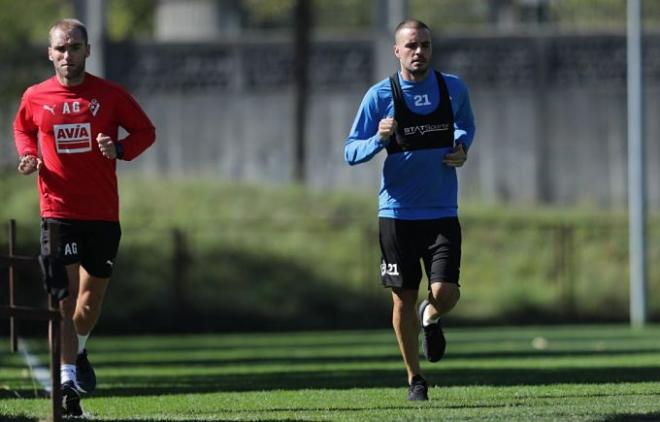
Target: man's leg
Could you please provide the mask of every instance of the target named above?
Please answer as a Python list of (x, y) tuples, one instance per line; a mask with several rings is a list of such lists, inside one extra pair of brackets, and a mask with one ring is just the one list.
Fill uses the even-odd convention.
[(79, 264), (72, 264), (66, 266), (67, 275), (69, 280), (68, 295), (60, 301), (60, 310), (62, 317), (62, 348), (61, 361), (62, 365), (75, 365), (78, 345), (77, 340), (77, 336), (73, 321), (79, 289), (79, 278), (78, 274)]
[(418, 290), (412, 290), (392, 288), (393, 305), (392, 322), (407, 373), (409, 384), (414, 375), (420, 375), (418, 338), (420, 327), (416, 314), (415, 306), (418, 295)]
[(90, 275), (83, 267), (80, 267), (80, 287), (78, 293), (77, 305), (73, 317), (77, 334), (83, 336), (88, 336), (96, 324), (100, 316), (103, 302), (110, 278), (101, 278)]
[(419, 337), (420, 326), (417, 315), (416, 306), (419, 285), (422, 275), (419, 257), (415, 244), (416, 236), (414, 232), (410, 230), (413, 223), (408, 221), (385, 218), (379, 218), (379, 234), (382, 257), (381, 264), (381, 275), (383, 286), (391, 288), (393, 304), (392, 313), (392, 323), (407, 374), (408, 386), (408, 400), (428, 400), (428, 387), (426, 382), (420, 374), (419, 357)]
[(442, 316), (446, 314), (452, 310), (458, 302), (460, 295), (460, 289), (456, 283), (442, 282), (435, 282), (431, 284), (431, 290), (428, 297), (429, 303), (424, 312), (425, 313), (424, 318), (434, 322), (438, 320)]
[(419, 355), (418, 336), (420, 329), (415, 307), (418, 294), (418, 290), (392, 288), (393, 308), (392, 322), (407, 373), (409, 387), (408, 392), (408, 400), (423, 401), (428, 400), (428, 388), (426, 380), (421, 376), (419, 362)]
[(420, 305), (418, 312), (420, 321), (424, 332), (423, 339), (423, 347), (426, 358), (431, 362), (437, 362), (444, 356), (446, 347), (446, 342), (443, 331), (441, 326), (440, 317), (450, 311), (456, 304), (460, 296), (459, 286), (455, 283), (443, 282), (435, 282), (431, 284), (431, 290), (428, 295), (428, 299), (424, 300)]
[(78, 295), (77, 305), (73, 319), (77, 335), (78, 343), (76, 363), (77, 375), (79, 386), (88, 393), (92, 393), (96, 388), (96, 374), (87, 356), (86, 343), (89, 335), (96, 324), (100, 316), (106, 290), (110, 279), (97, 277), (90, 275), (82, 266), (80, 269), (80, 287)]
[(68, 295), (60, 301), (60, 311), (62, 315), (61, 332), (62, 341), (61, 358), (61, 368), (62, 402), (64, 415), (78, 416), (82, 416), (82, 410), (80, 406), (80, 393), (78, 389), (76, 373), (76, 361), (78, 340), (73, 321), (73, 316), (75, 312), (79, 285), (79, 279), (78, 274), (79, 264), (66, 265), (66, 270), (68, 278)]

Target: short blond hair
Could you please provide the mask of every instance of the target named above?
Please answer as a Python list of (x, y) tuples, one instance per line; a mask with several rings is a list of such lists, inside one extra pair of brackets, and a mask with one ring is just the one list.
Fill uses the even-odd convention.
[(52, 40), (52, 35), (55, 30), (60, 29), (58, 30), (69, 31), (74, 29), (78, 29), (80, 31), (85, 44), (88, 44), (88, 35), (86, 27), (82, 22), (77, 19), (71, 18), (66, 18), (58, 21), (54, 23), (51, 27), (49, 31), (49, 41)]

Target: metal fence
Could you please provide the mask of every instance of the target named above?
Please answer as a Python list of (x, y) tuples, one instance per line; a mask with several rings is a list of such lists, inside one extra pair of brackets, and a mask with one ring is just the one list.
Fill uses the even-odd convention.
[[(534, 36), (445, 37), (434, 40), (434, 67), (460, 75), (476, 90), (480, 88), (513, 87), (521, 89), (539, 86), (550, 88), (554, 86), (589, 88), (606, 84), (612, 88), (626, 87), (626, 43), (624, 35), (565, 35), (547, 36)], [(186, 93), (217, 91), (283, 90), (293, 84), (293, 71), (294, 51), (287, 40), (264, 42), (169, 43), (109, 43), (106, 54), (113, 59), (107, 62), (107, 76), (139, 92), (180, 91)], [(311, 43), (310, 76), (312, 89), (349, 91), (368, 86), (382, 76), (377, 71), (376, 49), (373, 39), (363, 37), (352, 41), (320, 41)], [(660, 35), (646, 35), (643, 61), (645, 77), (650, 84), (660, 84)]]

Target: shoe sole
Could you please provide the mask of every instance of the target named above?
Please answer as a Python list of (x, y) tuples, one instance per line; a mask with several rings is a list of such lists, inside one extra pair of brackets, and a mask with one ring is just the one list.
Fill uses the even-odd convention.
[[(80, 397), (77, 393), (70, 391), (66, 390), (62, 392), (62, 414), (66, 416), (72, 416), (76, 417), (84, 415), (82, 409), (80, 405)], [(70, 398), (69, 395), (74, 396)]]
[(423, 328), (423, 320), (424, 312), (427, 305), (428, 307), (429, 302), (427, 298), (420, 303), (418, 310), (418, 315), (421, 327)]
[(408, 396), (408, 401), (429, 401), (428, 396)]

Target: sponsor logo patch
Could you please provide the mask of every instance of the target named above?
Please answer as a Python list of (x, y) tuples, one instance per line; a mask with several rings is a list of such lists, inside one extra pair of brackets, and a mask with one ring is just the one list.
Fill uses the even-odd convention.
[(79, 123), (77, 124), (72, 124), (54, 125), (54, 135), (56, 146), (57, 153), (82, 153), (92, 151), (91, 127), (90, 123)]
[(445, 131), (449, 130), (450, 125), (446, 123), (440, 124), (427, 124), (418, 126), (404, 127), (404, 135), (409, 136), (418, 133), (421, 135), (423, 135), (429, 132), (438, 132)]

